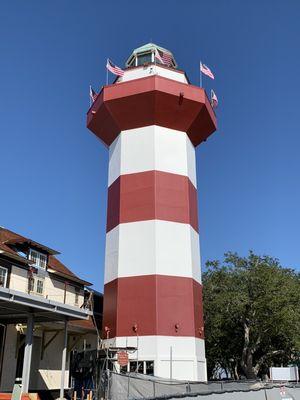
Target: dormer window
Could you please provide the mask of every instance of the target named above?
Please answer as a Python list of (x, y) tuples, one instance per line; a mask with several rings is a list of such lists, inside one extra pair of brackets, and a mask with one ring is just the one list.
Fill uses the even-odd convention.
[(47, 255), (44, 254), (32, 249), (30, 249), (29, 254), (29, 260), (31, 260), (33, 262), (34, 266), (39, 268), (46, 269), (47, 265)]

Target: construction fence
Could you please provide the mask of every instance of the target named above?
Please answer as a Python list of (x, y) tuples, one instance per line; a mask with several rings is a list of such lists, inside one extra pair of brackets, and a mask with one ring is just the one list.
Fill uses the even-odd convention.
[(203, 383), (204, 382), (188, 382), (172, 380), (166, 380), (155, 377), (151, 377), (136, 373), (121, 374), (114, 372), (109, 372), (108, 383), (106, 397), (113, 400), (135, 400), (146, 399), (150, 400), (159, 399), (166, 400), (170, 399), (195, 398), (211, 400), (300, 400), (300, 385), (296, 384), (276, 385), (272, 383), (266, 383), (258, 381), (223, 381)]

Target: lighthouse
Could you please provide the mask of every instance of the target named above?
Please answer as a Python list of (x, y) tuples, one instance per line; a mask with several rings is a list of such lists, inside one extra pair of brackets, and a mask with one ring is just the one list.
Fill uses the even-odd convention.
[[(113, 84), (104, 86), (87, 113), (87, 126), (109, 149), (108, 195), (105, 260), (103, 327), (106, 345), (118, 347), (136, 346), (137, 351), (129, 355), (128, 371), (136, 371), (167, 378), (203, 381), (207, 379), (205, 354), (199, 236), (195, 148), (207, 139), (216, 129), (216, 117), (204, 89), (190, 84), (185, 72), (180, 70), (172, 53), (168, 50), (151, 43), (134, 50), (127, 61), (123, 76), (119, 76)], [(168, 66), (163, 63), (162, 56), (168, 57)]]

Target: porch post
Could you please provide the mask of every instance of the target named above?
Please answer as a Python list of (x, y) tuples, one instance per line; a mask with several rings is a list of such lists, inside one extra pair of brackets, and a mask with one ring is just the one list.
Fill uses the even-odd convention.
[(64, 394), (65, 376), (66, 365), (67, 351), (67, 338), (68, 334), (67, 327), (68, 322), (66, 317), (64, 324), (64, 341), (62, 353), (62, 357), (61, 376), (60, 395), (60, 399), (62, 399), (64, 398)]
[(34, 319), (33, 314), (29, 314), (27, 318), (27, 327), (25, 343), (24, 356), (23, 364), (22, 379), (22, 393), (28, 393), (29, 389), (30, 373), (31, 367), (32, 349), (33, 341), (33, 337)]

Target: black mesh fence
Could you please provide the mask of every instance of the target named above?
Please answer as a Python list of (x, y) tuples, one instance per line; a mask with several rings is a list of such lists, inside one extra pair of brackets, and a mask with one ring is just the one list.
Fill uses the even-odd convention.
[(167, 380), (135, 373), (121, 374), (114, 372), (109, 372), (109, 386), (106, 394), (109, 399), (116, 400), (163, 399), (188, 398), (193, 398), (198, 397), (202, 399), (206, 398), (212, 400), (216, 399), (223, 400), (300, 400), (300, 385), (294, 384), (286, 384), (283, 391), (283, 386), (270, 383), (265, 383), (258, 381), (226, 381), (210, 382), (206, 383), (202, 382), (191, 382), (185, 381)]

